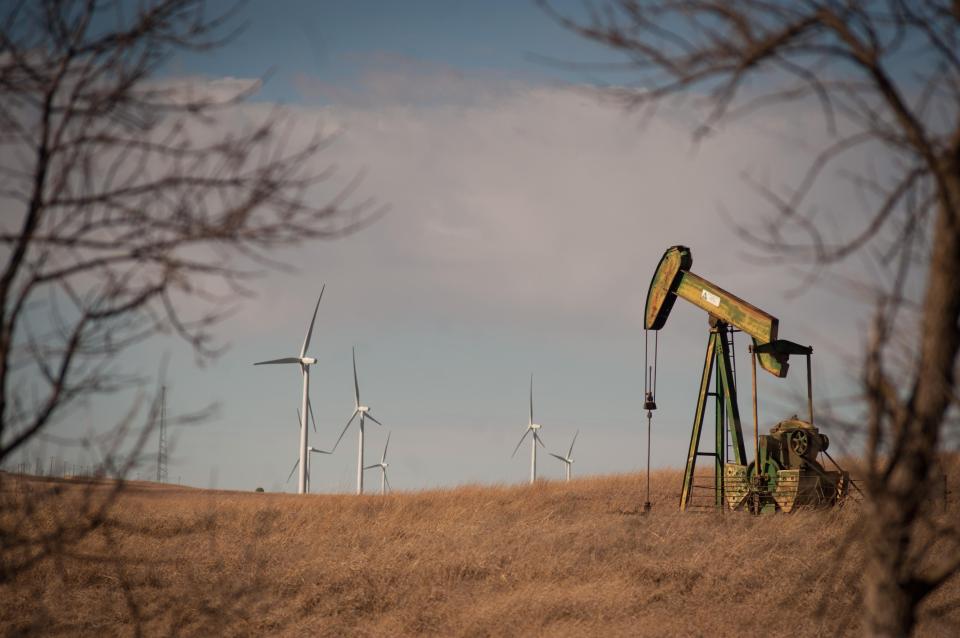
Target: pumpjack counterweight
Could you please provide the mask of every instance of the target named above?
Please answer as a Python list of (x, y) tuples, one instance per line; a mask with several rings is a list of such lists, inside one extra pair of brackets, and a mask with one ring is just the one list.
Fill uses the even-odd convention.
[[(810, 362), (812, 348), (778, 338), (778, 319), (707, 280), (691, 272), (692, 254), (685, 246), (674, 246), (667, 250), (659, 262), (648, 291), (645, 312), (645, 329), (658, 330), (663, 328), (677, 298), (684, 299), (708, 312), (710, 329), (681, 491), (680, 510), (690, 507), (694, 489), (698, 456), (714, 458), (714, 507), (747, 508), (755, 512), (790, 511), (799, 506), (834, 504), (845, 498), (850, 476), (838, 467), (836, 471), (826, 471), (817, 460), (818, 452), (826, 452), (829, 441), (813, 424), (812, 381)], [(777, 424), (768, 435), (759, 435), (756, 405), (756, 364), (777, 378), (786, 378), (790, 355), (806, 356), (809, 422), (794, 416)], [(739, 412), (732, 346), (732, 336), (738, 330), (752, 337), (751, 354), (753, 364), (754, 460), (748, 463)], [(713, 452), (701, 452), (700, 445), (704, 419), (710, 398), (714, 399), (715, 443)], [(732, 458), (726, 458), (728, 436)]]

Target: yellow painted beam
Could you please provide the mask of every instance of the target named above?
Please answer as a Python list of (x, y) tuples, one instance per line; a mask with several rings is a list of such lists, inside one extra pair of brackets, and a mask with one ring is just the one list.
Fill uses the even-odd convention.
[(777, 339), (778, 319), (740, 298), (691, 272), (682, 272), (676, 294), (699, 307), (718, 319), (750, 335), (760, 343), (767, 343)]

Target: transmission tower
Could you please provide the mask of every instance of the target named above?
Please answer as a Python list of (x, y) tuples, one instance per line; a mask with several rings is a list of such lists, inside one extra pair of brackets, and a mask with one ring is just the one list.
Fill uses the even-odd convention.
[(167, 439), (165, 416), (165, 386), (162, 386), (161, 393), (160, 419), (159, 428), (158, 456), (157, 457), (157, 482), (166, 483), (168, 479)]

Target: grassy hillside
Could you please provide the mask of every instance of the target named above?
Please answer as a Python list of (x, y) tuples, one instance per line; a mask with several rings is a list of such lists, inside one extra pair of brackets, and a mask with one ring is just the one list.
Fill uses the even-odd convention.
[[(643, 476), (625, 475), (516, 487), (470, 487), (386, 496), (293, 496), (130, 485), (114, 504), (103, 527), (60, 560), (44, 559), (0, 589), (0, 627), (4, 634), (85, 635), (366, 635), (561, 636), (566, 635), (689, 636), (709, 634), (828, 635), (859, 633), (859, 508), (759, 517), (737, 514), (681, 514), (675, 511), (679, 473), (659, 471), (653, 476), (653, 513), (641, 515)], [(920, 635), (960, 635), (960, 579), (956, 578), (924, 606)], [(58, 506), (46, 507), (30, 516), (37, 529), (57, 526), (84, 488), (65, 487)], [(8, 477), (1, 484), (7, 503), (25, 488)], [(956, 521), (958, 485), (946, 519)], [(951, 480), (960, 479), (960, 466), (954, 464)]]

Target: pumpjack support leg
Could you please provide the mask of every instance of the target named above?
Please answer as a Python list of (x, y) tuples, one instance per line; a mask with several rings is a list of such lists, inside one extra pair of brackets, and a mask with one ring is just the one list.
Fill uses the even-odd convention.
[(694, 475), (700, 440), (704, 415), (714, 363), (716, 352), (716, 342), (719, 334), (715, 331), (711, 331), (706, 352), (699, 393), (685, 468), (680, 505), (680, 510), (684, 511), (688, 506), (692, 492)]
[[(713, 456), (715, 464), (715, 505), (723, 507), (723, 475), (726, 452), (726, 433), (730, 433), (734, 463), (744, 464), (745, 455), (731, 355), (728, 339), (731, 328), (723, 322), (716, 322), (709, 336), (685, 469), (680, 504), (680, 511), (686, 511), (692, 496), (697, 455)], [(705, 410), (710, 396), (709, 387), (716, 368), (715, 415), (715, 445), (713, 453), (699, 452)]]

